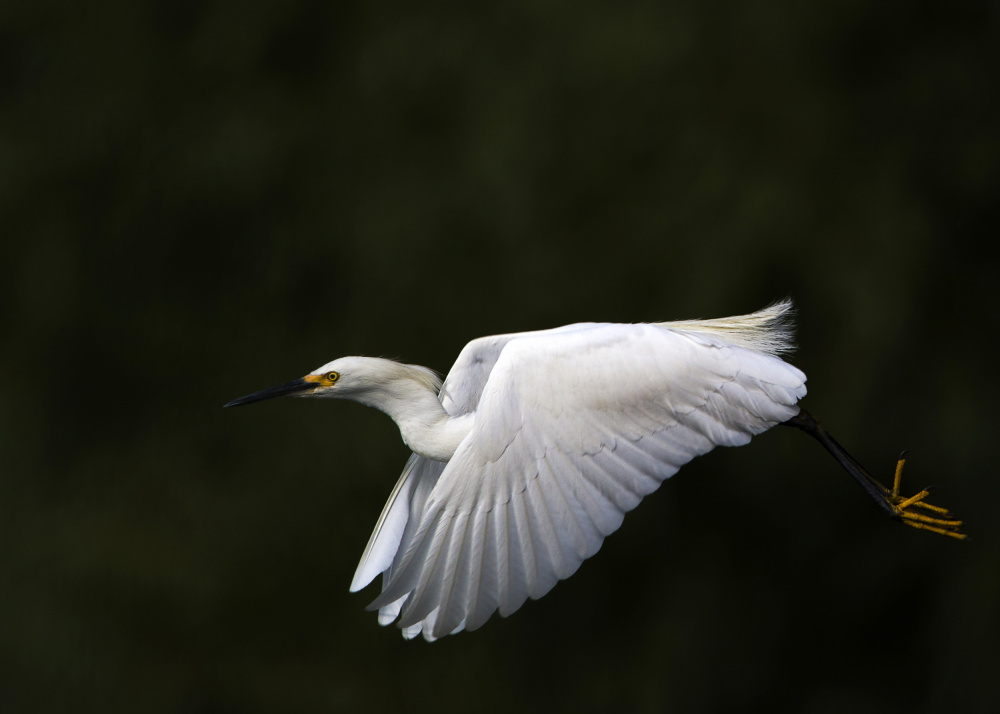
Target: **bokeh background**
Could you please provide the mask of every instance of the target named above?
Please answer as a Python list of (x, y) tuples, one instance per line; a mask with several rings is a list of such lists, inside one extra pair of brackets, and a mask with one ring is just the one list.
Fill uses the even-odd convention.
[[(921, 2), (886, 1), (369, 3), (99, 1), (52, 8), (19, 0), (0, 4), (0, 679), (0, 711), (177, 713), (389, 711), (988, 712), (1000, 705), (1000, 491), (996, 471), (997, 198), (1000, 185), (1000, 8), (995, 1)], [(974, 539), (963, 544), (892, 524), (814, 442), (792, 429), (766, 433), (747, 446), (701, 457), (647, 499), (576, 575), (510, 618), (433, 644), (406, 641), (363, 609), (375, 592), (347, 593), (354, 566), (408, 453), (389, 419), (353, 404), (288, 400), (223, 411), (226, 400), (297, 377), (339, 355), (396, 356), (445, 372), (468, 339), (592, 319), (627, 322), (742, 314), (790, 294), (798, 303), (800, 348), (793, 361), (810, 375), (807, 405), (873, 472), (889, 479), (899, 450), (910, 448), (909, 486), (941, 485), (934, 498), (965, 516)]]

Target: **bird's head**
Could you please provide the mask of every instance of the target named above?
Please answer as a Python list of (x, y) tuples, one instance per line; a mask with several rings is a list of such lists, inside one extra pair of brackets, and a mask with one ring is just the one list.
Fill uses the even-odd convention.
[(328, 363), (299, 379), (274, 387), (256, 392), (229, 402), (224, 407), (239, 406), (281, 396), (344, 398), (371, 404), (368, 398), (377, 392), (384, 392), (400, 382), (418, 383), (435, 392), (441, 383), (432, 371), (419, 366), (402, 364), (391, 360), (367, 357), (343, 357)]

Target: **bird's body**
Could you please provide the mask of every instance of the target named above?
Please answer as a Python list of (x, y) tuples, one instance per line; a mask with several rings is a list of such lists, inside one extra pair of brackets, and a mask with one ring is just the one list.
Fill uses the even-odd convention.
[(791, 348), (788, 319), (791, 303), (783, 302), (751, 315), (728, 319), (650, 324), (577, 324), (551, 330), (487, 337), (471, 341), (462, 351), (442, 386), (428, 369), (375, 358), (349, 357), (332, 361), (300, 380), (231, 402), (236, 405), (283, 394), (348, 398), (376, 408), (393, 418), (412, 454), (381, 515), (353, 579), (351, 591), (362, 589), (382, 572), (384, 590), (372, 604), (384, 625), (397, 620), (407, 638), (421, 633), (429, 640), (462, 630), (479, 628), (496, 610), (506, 617), (530, 598), (538, 599), (598, 551), (605, 537), (618, 528), (627, 512), (689, 460), (718, 446), (743, 445), (753, 436), (799, 415), (798, 401), (806, 394), (805, 375), (777, 355)]

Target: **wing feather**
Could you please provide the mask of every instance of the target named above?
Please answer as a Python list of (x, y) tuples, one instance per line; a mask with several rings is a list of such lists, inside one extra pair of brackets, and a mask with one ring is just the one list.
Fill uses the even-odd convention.
[(502, 616), (512, 613), (521, 606), (528, 596), (534, 563), (527, 559), (522, 544), (526, 533), (521, 528), (520, 521), (517, 516), (519, 499), (511, 498), (503, 506), (505, 514), (506, 554), (505, 581), (497, 607)]
[(479, 586), (482, 561), (485, 550), (485, 521), (487, 514), (476, 510), (470, 516), (465, 536), (460, 550), (457, 555), (449, 591), (442, 601), (440, 609), (442, 614), (437, 627), (451, 631), (464, 626), (471, 603)]
[[(538, 592), (547, 591), (553, 587), (558, 580), (568, 576), (569, 567), (564, 556), (564, 540), (569, 534), (557, 527), (547, 502), (547, 495), (539, 486), (539, 479), (536, 477), (531, 480), (522, 496), (532, 520), (533, 549), (544, 557), (539, 558), (540, 572), (549, 576), (540, 580)], [(542, 595), (533, 593), (534, 598)]]
[[(579, 504), (567, 496), (560, 479), (543, 458), (536, 466), (540, 471), (537, 481), (539, 488), (544, 491), (544, 497), (555, 522), (555, 527), (563, 546), (568, 552), (575, 553), (577, 558), (587, 558), (591, 537), (587, 536), (593, 532), (593, 526)], [(572, 563), (573, 557), (569, 556), (567, 560)], [(561, 580), (569, 574), (560, 576)]]
[(585, 516), (593, 525), (598, 534), (595, 548), (592, 535), (588, 547), (588, 557), (596, 553), (605, 537), (619, 528), (624, 518), (624, 511), (620, 510), (602, 488), (600, 482), (595, 483), (596, 477), (592, 479), (590, 470), (581, 471), (562, 452), (552, 451), (546, 453), (546, 460), (550, 465), (553, 473), (558, 473), (560, 482), (564, 484), (565, 490), (571, 494)]
[(413, 587), (413, 596), (406, 602), (400, 615), (400, 627), (406, 627), (413, 625), (422, 620), (438, 607), (442, 594), (448, 581), (449, 558), (441, 556), (445, 553), (451, 555), (460, 545), (468, 520), (468, 514), (449, 514), (445, 513), (438, 516), (432, 537), (424, 539), (430, 544), (426, 551), (418, 549), (420, 568), (409, 568), (416, 576), (416, 582)]
[[(538, 598), (575, 571), (621, 524), (625, 514), (692, 458), (720, 445), (737, 445), (797, 413), (796, 401), (805, 394), (804, 374), (776, 357), (729, 343), (711, 330), (672, 330), (664, 325), (580, 325), (554, 331), (490, 338), (469, 344), (446, 380), (442, 400), (452, 415), (475, 410), (474, 426), (449, 463), (435, 470), (417, 461), (405, 471), (366, 552), (356, 582), (387, 563), (386, 551), (394, 551), (380, 596), (372, 603), (384, 615), (397, 613), (405, 634), (433, 639), (463, 629), (477, 629), (496, 611), (506, 617), (530, 598)], [(408, 510), (394, 504), (409, 499)]]
[(466, 627), (472, 630), (476, 629), (486, 622), (495, 610), (494, 604), (499, 601), (500, 560), (503, 552), (500, 540), (500, 532), (497, 508), (484, 513), (483, 530), (483, 546), (481, 554), (479, 577), (469, 594), (469, 614), (466, 619)]
[(410, 516), (423, 513), (426, 500), (445, 467), (446, 463), (431, 461), (412, 453), (381, 514), (360, 561), (350, 587), (352, 593), (365, 587), (380, 573), (389, 569), (399, 549), (401, 542), (408, 542), (407, 529), (412, 532), (419, 520)]

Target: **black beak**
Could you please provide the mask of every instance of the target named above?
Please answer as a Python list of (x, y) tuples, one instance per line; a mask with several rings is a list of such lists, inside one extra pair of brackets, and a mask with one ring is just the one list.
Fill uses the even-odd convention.
[(318, 386), (316, 382), (309, 382), (302, 378), (274, 387), (259, 391), (234, 400), (224, 405), (224, 407), (231, 407), (240, 406), (277, 397), (302, 395), (312, 390)]

